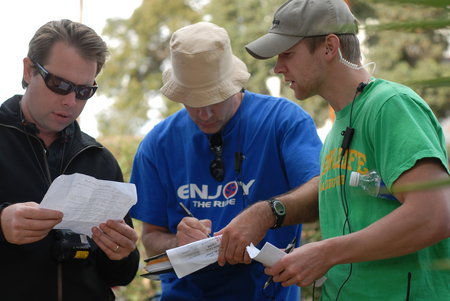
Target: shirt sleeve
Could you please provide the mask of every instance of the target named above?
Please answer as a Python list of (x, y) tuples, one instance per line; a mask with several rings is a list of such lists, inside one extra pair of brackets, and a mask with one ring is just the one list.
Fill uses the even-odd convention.
[(372, 127), (373, 144), (375, 151), (376, 164), (379, 168), (386, 185), (390, 188), (395, 180), (404, 172), (413, 167), (418, 160), (425, 158), (436, 158), (441, 161), (443, 165), (448, 171), (446, 147), (441, 126), (437, 120), (429, 107), (424, 101), (405, 94), (396, 94), (383, 103), (375, 117), (374, 127)]
[(291, 187), (295, 187), (307, 182), (312, 178), (320, 174), (320, 151), (322, 147), (322, 143), (317, 133), (317, 129), (311, 116), (304, 111), (301, 107), (293, 104), (294, 108), (289, 108), (289, 112), (281, 125), (282, 138), (280, 142), (283, 160), (284, 160), (285, 168)]
[[(162, 176), (158, 173), (165, 168), (161, 167), (158, 170), (156, 158), (157, 156), (151, 146), (156, 144), (151, 141), (153, 139), (151, 136), (147, 136), (140, 145), (134, 159), (130, 181), (136, 185), (138, 201), (137, 204), (132, 207), (130, 211), (132, 217), (144, 222), (160, 226), (168, 226), (167, 210), (164, 200), (166, 200), (165, 190), (161, 180)], [(158, 204), (153, 203), (158, 202)]]

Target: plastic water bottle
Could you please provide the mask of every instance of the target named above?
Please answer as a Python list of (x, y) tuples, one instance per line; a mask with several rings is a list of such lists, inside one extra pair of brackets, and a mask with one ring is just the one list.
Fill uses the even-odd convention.
[(365, 174), (361, 174), (357, 172), (353, 171), (350, 176), (350, 186), (355, 187), (359, 187), (363, 189), (368, 194), (379, 198), (383, 198), (393, 200), (397, 200), (389, 191), (382, 180), (380, 176), (376, 170), (372, 170)]

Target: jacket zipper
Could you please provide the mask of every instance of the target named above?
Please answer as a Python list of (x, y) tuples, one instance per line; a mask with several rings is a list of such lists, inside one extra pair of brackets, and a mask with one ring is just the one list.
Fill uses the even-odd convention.
[[(0, 125), (17, 130), (30, 137), (30, 136), (34, 139), (36, 139), (41, 146), (43, 151), (42, 151), (44, 162), (46, 175), (47, 177), (47, 181), (49, 188), (52, 182), (51, 176), (46, 155), (47, 149), (39, 138), (24, 131), (17, 127), (1, 124)], [(63, 296), (62, 283), (63, 285), (62, 276), (62, 267), (61, 263), (58, 263), (57, 268), (57, 295), (58, 301), (63, 301)], [(81, 149), (69, 159), (68, 163), (64, 167), (60, 172), (64, 174), (68, 167), (73, 161), (77, 156), (86, 150), (92, 148), (97, 148), (101, 149), (101, 146), (94, 145), (90, 145)], [(64, 155), (62, 159), (64, 161)], [(36, 162), (39, 164), (41, 162)]]

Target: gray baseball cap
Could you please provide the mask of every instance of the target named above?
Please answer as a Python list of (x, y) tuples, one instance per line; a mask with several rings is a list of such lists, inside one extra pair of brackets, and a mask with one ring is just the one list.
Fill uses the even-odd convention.
[(254, 57), (258, 59), (267, 59), (279, 54), (287, 50), (299, 42), (302, 38), (332, 34), (356, 34), (358, 31), (358, 22), (351, 12), (344, 0), (290, 0), (285, 3), (275, 12), (272, 26), (267, 34), (250, 43), (245, 46), (246, 50)]

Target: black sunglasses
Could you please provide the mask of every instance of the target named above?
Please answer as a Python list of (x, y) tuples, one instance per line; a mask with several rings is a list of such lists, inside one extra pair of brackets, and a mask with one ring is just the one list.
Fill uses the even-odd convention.
[(77, 85), (67, 80), (57, 76), (47, 71), (43, 66), (36, 62), (32, 62), (36, 66), (38, 71), (43, 78), (47, 88), (56, 93), (62, 95), (66, 95), (74, 91), (77, 99), (82, 100), (86, 100), (94, 95), (98, 87), (95, 81), (93, 86), (85, 85)]
[(224, 177), (224, 163), (222, 159), (223, 146), (223, 142), (221, 133), (217, 133), (212, 135), (209, 137), (209, 147), (211, 151), (215, 154), (215, 158), (212, 161), (210, 165), (210, 171), (211, 175), (215, 180), (220, 182), (223, 181)]

